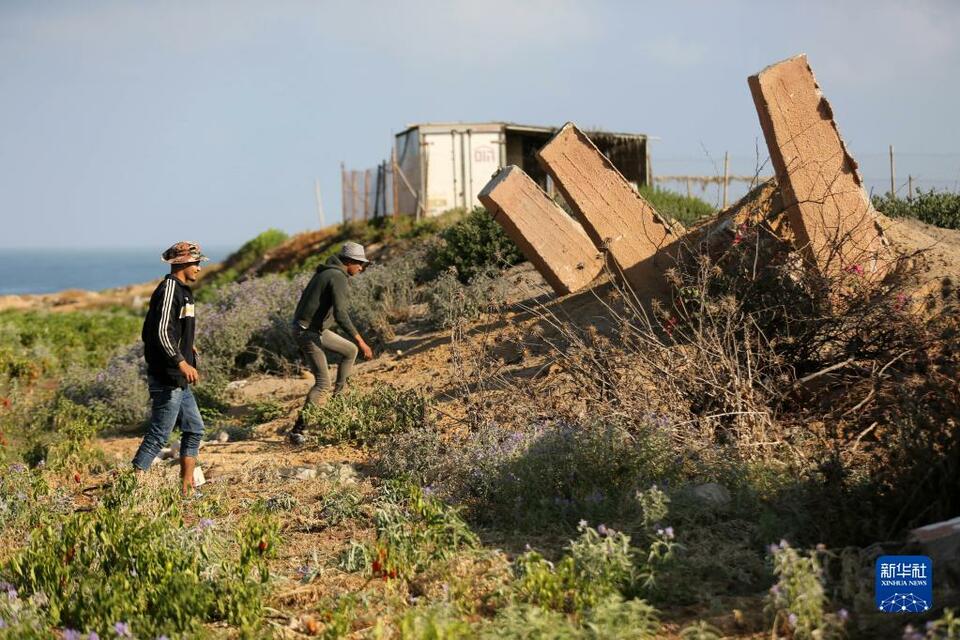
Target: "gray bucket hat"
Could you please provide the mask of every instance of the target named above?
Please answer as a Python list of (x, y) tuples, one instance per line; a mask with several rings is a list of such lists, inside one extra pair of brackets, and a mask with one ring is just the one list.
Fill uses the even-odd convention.
[(339, 255), (341, 258), (345, 258), (362, 263), (369, 263), (369, 261), (366, 257), (364, 247), (356, 242), (348, 241), (343, 244)]

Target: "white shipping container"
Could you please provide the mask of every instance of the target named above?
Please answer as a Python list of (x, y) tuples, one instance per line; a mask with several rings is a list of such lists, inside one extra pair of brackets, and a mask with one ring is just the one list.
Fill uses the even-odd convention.
[[(499, 169), (509, 164), (518, 165), (547, 191), (552, 191), (552, 185), (535, 158), (535, 152), (550, 140), (557, 129), (552, 127), (537, 127), (498, 122), (485, 123), (433, 123), (412, 125), (396, 136), (395, 147), (397, 162), (401, 174), (397, 183), (399, 212), (433, 216), (455, 208), (469, 209), (481, 205), (476, 196)], [(606, 154), (626, 178), (637, 185), (649, 182), (649, 161), (645, 136), (641, 134), (620, 134), (599, 133), (590, 135), (602, 152)]]

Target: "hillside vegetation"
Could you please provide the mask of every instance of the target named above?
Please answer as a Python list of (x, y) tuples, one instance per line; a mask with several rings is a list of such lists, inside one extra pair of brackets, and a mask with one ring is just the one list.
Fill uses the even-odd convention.
[[(209, 479), (201, 497), (183, 501), (174, 493), (176, 469), (161, 459), (139, 483), (127, 470), (148, 406), (135, 316), (118, 312), (53, 319), (0, 315), (0, 364), (0, 428), (7, 436), (1, 447), (0, 532), (10, 543), (0, 550), (0, 638), (110, 637), (537, 638), (900, 638), (907, 623), (924, 639), (956, 637), (960, 624), (947, 609), (957, 592), (939, 592), (935, 611), (892, 618), (874, 611), (872, 569), (876, 558), (914, 527), (960, 513), (960, 451), (956, 295), (926, 301), (935, 313), (917, 313), (907, 271), (871, 290), (854, 271), (832, 280), (799, 274), (761, 226), (743, 226), (721, 252), (691, 255), (671, 273), (672, 299), (650, 304), (603, 277), (591, 290), (557, 300), (486, 212), (476, 209), (417, 224), (405, 219), (340, 226), (276, 242), (257, 239), (202, 284), (198, 312), (201, 384), (196, 387), (209, 434), (199, 457)], [(314, 269), (349, 239), (367, 244), (375, 264), (351, 281), (352, 316), (379, 355), (358, 367), (349, 392), (305, 413), (308, 445), (287, 445), (282, 434), (295, 420), (309, 385), (287, 327), (298, 296)], [(668, 215), (689, 223), (711, 208), (660, 193)]]

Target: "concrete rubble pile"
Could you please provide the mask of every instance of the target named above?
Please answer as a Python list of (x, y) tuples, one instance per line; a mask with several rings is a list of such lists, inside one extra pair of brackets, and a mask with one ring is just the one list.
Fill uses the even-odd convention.
[(847, 150), (805, 56), (800, 55), (768, 67), (748, 80), (776, 174), (775, 181), (762, 185), (738, 205), (689, 230), (667, 220), (651, 206), (575, 124), (567, 123), (536, 156), (571, 208), (576, 219), (566, 214), (517, 166), (508, 166), (493, 178), (479, 198), (559, 296), (586, 288), (602, 270), (604, 255), (611, 272), (644, 296), (659, 297), (667, 291), (664, 272), (675, 264), (681, 245), (696, 246), (725, 234), (734, 235), (739, 224), (757, 221), (758, 210), (769, 217), (762, 223), (778, 237), (791, 242), (808, 266), (829, 277), (854, 269), (873, 281), (883, 278), (896, 255), (884, 237), (877, 212), (872, 207), (855, 162)]

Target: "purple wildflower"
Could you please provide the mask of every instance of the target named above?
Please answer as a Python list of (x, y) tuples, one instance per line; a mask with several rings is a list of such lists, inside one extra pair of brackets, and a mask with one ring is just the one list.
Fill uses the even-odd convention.
[(169, 638), (165, 635), (161, 635), (156, 638), (156, 640), (169, 640)]
[(91, 631), (87, 638), (87, 640), (100, 640), (98, 635), (95, 631)]
[(606, 536), (610, 534), (605, 524), (601, 523), (597, 528), (597, 530), (598, 534), (602, 536)]
[(117, 622), (114, 626), (114, 630), (118, 637), (122, 637), (127, 638), (132, 636), (129, 625), (124, 622)]
[(202, 531), (206, 530), (214, 526), (215, 522), (209, 518), (202, 518), (198, 523), (197, 527)]
[(798, 616), (794, 613), (790, 613), (788, 617), (788, 622), (791, 628), (796, 628), (797, 626), (798, 620)]
[(18, 596), (18, 593), (16, 589), (12, 587), (10, 587), (7, 592), (8, 598), (9, 601), (13, 601), (17, 600)]
[(775, 555), (779, 550), (780, 552), (780, 547), (777, 543), (772, 543), (768, 546), (767, 550), (771, 555)]
[(672, 526), (669, 526), (664, 529), (664, 535), (665, 535), (667, 539), (672, 539), (675, 537), (674, 530)]
[(0, 629), (2, 629), (6, 627), (7, 625), (4, 619), (2, 618), (0, 618)]
[(14, 463), (9, 467), (12, 472), (17, 473), (21, 473), (25, 471), (27, 467), (21, 463)]
[(585, 528), (588, 526), (588, 522), (584, 519), (580, 519), (578, 523), (578, 528)]
[(77, 630), (67, 628), (63, 630), (62, 635), (63, 640), (81, 640), (81, 634)]
[(770, 588), (769, 592), (775, 597), (780, 595), (781, 591), (779, 584), (775, 584)]
[(845, 608), (841, 608), (837, 613), (838, 617), (841, 621), (846, 622), (849, 618), (849, 612)]
[(781, 549), (785, 549), (789, 548), (789, 544), (785, 539), (781, 539), (779, 543), (779, 545)]
[(924, 640), (925, 635), (916, 630), (913, 626), (908, 624), (904, 629), (903, 638), (905, 640)]

